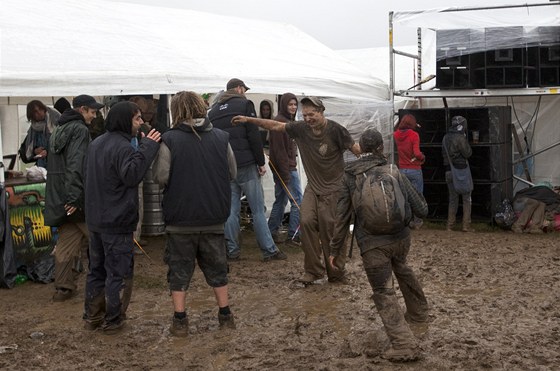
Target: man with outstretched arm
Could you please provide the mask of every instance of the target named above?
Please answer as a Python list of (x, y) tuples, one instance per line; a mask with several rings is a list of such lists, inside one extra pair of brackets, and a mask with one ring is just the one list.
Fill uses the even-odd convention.
[(285, 132), (295, 140), (300, 152), (303, 164), (308, 180), (301, 207), (300, 223), (302, 247), (304, 254), (304, 274), (299, 281), (305, 284), (310, 284), (323, 277), (326, 271), (329, 282), (339, 282), (345, 280), (345, 259), (337, 259), (337, 270), (332, 269), (327, 263), (330, 252), (329, 243), (331, 239), (335, 221), (336, 206), (344, 170), (343, 152), (350, 150), (357, 156), (360, 152), (359, 145), (354, 141), (346, 128), (334, 121), (327, 119), (324, 115), (325, 108), (321, 100), (315, 97), (306, 97), (301, 100), (303, 121), (291, 122), (284, 123), (279, 121), (260, 119), (255, 117), (235, 116), (232, 120), (232, 124), (250, 123), (269, 130)]

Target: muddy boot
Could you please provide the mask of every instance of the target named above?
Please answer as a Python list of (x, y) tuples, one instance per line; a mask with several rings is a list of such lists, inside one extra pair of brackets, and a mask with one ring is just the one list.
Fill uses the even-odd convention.
[(101, 294), (97, 296), (92, 298), (88, 298), (86, 293), (84, 313), (83, 317), (84, 321), (84, 327), (86, 330), (93, 331), (99, 328), (102, 324), (104, 319), (105, 311), (105, 296), (103, 291)]
[(471, 228), (471, 206), (470, 195), (468, 200), (467, 201), (465, 196), (463, 196), (463, 214), (462, 231), (465, 232), (474, 232), (475, 230)]
[(123, 280), (124, 286), (123, 290), (121, 292), (121, 304), (122, 302), (121, 311), (121, 318), (126, 319), (126, 312), (130, 302), (132, 293), (133, 283), (133, 279), (132, 277), (128, 277)]
[(456, 221), (455, 216), (453, 216), (449, 215), (448, 218), (446, 226), (446, 230), (448, 231), (452, 231)]
[(405, 320), (398, 304), (396, 296), (393, 289), (387, 289), (382, 293), (374, 293), (373, 298), (375, 304), (383, 323), (388, 337), (391, 343), (391, 347), (384, 353), (382, 357), (391, 361), (401, 362), (404, 361), (412, 361), (418, 359), (418, 349), (415, 338)]
[(409, 323), (424, 323), (428, 321), (428, 304), (421, 286), (415, 276), (409, 280), (408, 278), (407, 283), (399, 281), (399, 286), (403, 295), (403, 299), (405, 300), (406, 307), (406, 311), (404, 315), (405, 320)]

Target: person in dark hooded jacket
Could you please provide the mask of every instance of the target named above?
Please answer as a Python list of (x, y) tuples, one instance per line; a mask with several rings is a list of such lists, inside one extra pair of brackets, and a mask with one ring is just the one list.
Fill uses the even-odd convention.
[(253, 103), (244, 96), (249, 89), (242, 80), (233, 77), (226, 85), (227, 90), (220, 95), (217, 104), (213, 105), (208, 113), (208, 117), (213, 126), (229, 133), (229, 141), (235, 155), (237, 166), (237, 177), (230, 183), (232, 194), (230, 215), (225, 226), (225, 235), (229, 260), (240, 260), (239, 236), (240, 232), (240, 220), (241, 200), (242, 192), (246, 196), (252, 213), (254, 233), (263, 256), (263, 261), (278, 260), (284, 260), (288, 258), (282, 251), (278, 249), (271, 235), (268, 227), (265, 213), (264, 194), (260, 177), (266, 173), (264, 153), (260, 132), (257, 126), (247, 123), (234, 126), (231, 122), (232, 118), (237, 115), (245, 115), (251, 117), (257, 117)]
[(94, 98), (88, 95), (81, 95), (73, 98), (73, 109), (69, 109), (63, 112), (49, 140), (49, 160), (47, 165), (48, 175), (46, 183), (46, 190), (44, 220), (46, 225), (58, 228), (58, 239), (53, 253), (55, 258), (55, 287), (56, 291), (53, 297), (53, 301), (63, 301), (72, 297), (76, 292), (76, 283), (80, 270), (81, 246), (88, 237), (88, 232), (85, 224), (84, 207), (84, 161), (90, 140), (88, 126), (96, 116), (97, 112), (104, 105), (96, 102)]
[[(446, 171), (445, 176), (449, 194), (448, 216), (447, 223), (447, 230), (451, 231), (456, 221), (456, 216), (459, 203), (459, 195), (456, 191), (453, 185), (453, 178), (447, 153), (448, 153), (455, 168), (463, 169), (469, 166), (467, 159), (472, 155), (472, 150), (467, 140), (465, 132), (467, 124), (467, 120), (461, 116), (454, 116), (452, 119), (452, 124), (447, 134), (444, 136), (442, 149), (443, 163)], [(471, 192), (465, 194), (461, 194), (463, 211), (462, 227), (462, 231), (467, 232), (471, 232), (474, 230), (470, 227), (471, 221), (471, 209), (472, 205)]]
[(124, 298), (122, 294), (130, 295), (131, 289), (126, 287), (132, 283), (134, 261), (133, 256), (134, 246), (133, 233), (136, 229), (138, 218), (138, 185), (149, 168), (159, 149), (160, 133), (153, 129), (137, 145), (136, 136), (142, 123), (141, 112), (135, 103), (125, 101), (115, 104), (108, 113), (106, 121), (107, 132), (96, 138), (89, 146), (86, 165), (86, 222), (90, 233), (89, 262), (89, 271), (87, 277), (84, 312), (85, 328), (89, 330), (100, 328), (105, 333), (110, 334), (118, 332), (124, 324), (125, 311), (129, 298)]
[[(416, 192), (409, 180), (392, 165), (387, 165), (387, 160), (383, 154), (383, 140), (381, 134), (375, 128), (364, 130), (359, 142), (363, 155), (357, 160), (346, 165), (342, 188), (337, 205), (335, 229), (330, 243), (331, 251), (328, 262), (334, 270), (338, 269), (334, 261), (340, 257), (353, 214), (356, 214), (355, 235), (362, 258), (364, 268), (373, 291), (373, 300), (391, 344), (390, 348), (382, 356), (392, 361), (412, 361), (418, 357), (418, 350), (415, 338), (407, 323), (422, 323), (428, 321), (428, 305), (422, 288), (414, 273), (406, 262), (411, 243), (410, 230), (408, 225), (393, 234), (373, 234), (365, 227), (368, 223), (362, 216), (359, 205), (353, 203), (354, 192), (360, 194), (365, 182), (357, 183), (356, 178), (372, 171), (391, 174), (397, 181), (405, 199), (406, 214), (412, 214), (422, 217), (427, 214), (428, 208), (424, 197)], [(392, 278), (393, 272), (397, 280), (406, 305), (406, 314), (402, 314), (393, 285)]]
[[(297, 146), (294, 139), (291, 139), (286, 132), (270, 131), (269, 133), (270, 153), (269, 164), (272, 168), (274, 183), (275, 198), (268, 222), (268, 226), (274, 239), (278, 239), (279, 230), (284, 216), (284, 212), (286, 205), (289, 201), (291, 205), (289, 217), (287, 243), (300, 244), (299, 229), (299, 223), (300, 219), (299, 210), (301, 204), (302, 196), (301, 182), (297, 168)], [(275, 117), (275, 121), (286, 122), (294, 121), (298, 106), (298, 102), (296, 96), (291, 93), (284, 93), (280, 99), (279, 108), (279, 114)]]

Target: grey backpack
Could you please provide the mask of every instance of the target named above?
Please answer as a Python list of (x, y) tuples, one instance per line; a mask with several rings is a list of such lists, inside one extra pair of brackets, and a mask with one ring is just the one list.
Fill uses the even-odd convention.
[(399, 232), (408, 225), (411, 215), (410, 211), (407, 212), (407, 200), (400, 187), (398, 178), (400, 174), (396, 166), (391, 164), (375, 167), (362, 174), (356, 176), (356, 191), (353, 196), (353, 204), (355, 206), (357, 221), (366, 232), (373, 235), (394, 234)]

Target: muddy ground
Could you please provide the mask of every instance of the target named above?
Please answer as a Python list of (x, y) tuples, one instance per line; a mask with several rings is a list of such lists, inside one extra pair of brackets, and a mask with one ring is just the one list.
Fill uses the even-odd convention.
[(357, 253), (348, 265), (350, 283), (346, 285), (325, 283), (302, 288), (293, 282), (302, 274), (302, 251), (296, 247), (282, 247), (288, 255), (288, 260), (263, 263), (250, 233), (245, 233), (241, 261), (231, 263), (230, 284), (231, 307), (236, 317), (237, 330), (219, 330), (214, 296), (198, 270), (188, 293), (189, 337), (181, 340), (170, 336), (169, 330), (172, 308), (166, 285), (166, 267), (162, 261), (164, 237), (147, 238), (149, 243), (145, 248), (152, 260), (143, 255), (136, 258), (135, 287), (125, 330), (119, 335), (111, 336), (83, 331), (81, 320), (85, 275), (80, 276), (80, 294), (66, 303), (52, 303), (53, 284), (25, 283), (10, 290), (0, 289), (0, 370), (67, 369), (149, 370), (154, 369), (222, 370), (268, 369), (281, 370), (361, 370), (384, 369), (409, 370), (476, 370), (481, 369), (516, 370), (560, 370), (560, 252), (559, 233), (540, 235), (515, 235), (510, 232), (494, 231), (472, 233), (448, 232), (432, 227), (413, 232), (413, 244), (409, 260), (423, 285), (431, 307), (431, 324), (418, 333), (423, 355), (420, 361), (404, 364), (393, 364), (378, 357), (388, 342), (371, 298), (371, 291)]

